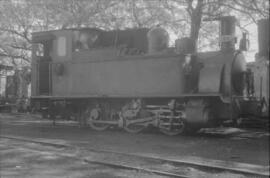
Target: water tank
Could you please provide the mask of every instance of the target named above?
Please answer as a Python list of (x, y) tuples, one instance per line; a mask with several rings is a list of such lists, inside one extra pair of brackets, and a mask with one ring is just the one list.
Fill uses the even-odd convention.
[(165, 49), (168, 48), (169, 42), (169, 36), (168, 32), (164, 29), (158, 26), (150, 30), (147, 35), (148, 41), (148, 53), (150, 54), (154, 54), (158, 52), (160, 52)]

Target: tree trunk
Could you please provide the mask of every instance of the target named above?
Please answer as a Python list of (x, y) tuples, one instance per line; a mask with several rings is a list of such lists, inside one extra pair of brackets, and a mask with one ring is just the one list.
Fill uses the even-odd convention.
[(201, 26), (202, 16), (203, 0), (198, 0), (197, 3), (197, 4), (196, 8), (192, 9), (191, 18), (191, 23), (190, 38), (194, 41), (196, 45), (195, 50), (197, 50), (197, 43), (199, 35), (199, 31)]

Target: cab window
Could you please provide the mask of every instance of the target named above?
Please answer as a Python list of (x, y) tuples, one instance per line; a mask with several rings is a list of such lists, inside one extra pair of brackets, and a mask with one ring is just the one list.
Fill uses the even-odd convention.
[(94, 29), (85, 29), (81, 30), (74, 30), (73, 33), (73, 50), (76, 51), (86, 50), (90, 50), (97, 47), (98, 45), (100, 34), (100, 32)]
[(66, 56), (67, 51), (66, 50), (66, 37), (62, 36), (60, 37), (58, 37), (57, 42), (57, 55), (60, 57)]
[(36, 56), (41, 57), (45, 56), (44, 55), (44, 45), (41, 43), (37, 43), (36, 46), (36, 54), (35, 52)]

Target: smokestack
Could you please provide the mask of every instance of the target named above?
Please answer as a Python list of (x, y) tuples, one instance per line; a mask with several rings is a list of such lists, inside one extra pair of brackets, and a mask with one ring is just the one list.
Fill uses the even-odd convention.
[(235, 50), (235, 46), (236, 40), (235, 34), (236, 18), (233, 16), (225, 16), (220, 18), (220, 35), (221, 49), (222, 51)]
[(266, 58), (269, 54), (269, 19), (262, 19), (258, 21), (258, 41), (259, 55), (262, 56), (266, 56)]

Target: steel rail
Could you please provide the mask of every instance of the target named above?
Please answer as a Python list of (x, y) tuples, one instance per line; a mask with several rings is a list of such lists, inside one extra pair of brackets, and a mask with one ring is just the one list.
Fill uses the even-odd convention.
[(116, 168), (125, 169), (140, 171), (151, 173), (164, 176), (180, 178), (191, 178), (191, 176), (189, 176), (178, 174), (168, 172), (164, 171), (162, 171), (151, 169), (135, 166), (130, 166), (122, 164), (117, 163), (113, 163), (106, 161), (98, 161), (94, 160), (84, 159), (85, 162), (94, 164), (98, 164), (107, 166)]
[[(91, 164), (105, 165), (103, 166), (110, 167), (116, 169), (134, 170), (143, 172), (153, 174), (170, 177), (181, 178), (192, 178), (189, 176), (171, 173), (170, 172), (162, 171), (135, 166), (130, 166), (122, 164), (113, 163), (106, 161), (93, 160), (72, 156), (69, 154), (61, 153), (57, 153), (57, 155), (59, 155), (63, 157), (70, 158), (77, 160), (82, 160), (86, 163)], [(4, 136), (0, 136), (0, 138), (3, 138), (12, 140), (16, 140), (25, 142), (32, 143), (49, 146), (59, 148), (69, 148), (73, 146), (68, 145), (51, 143), (47, 142), (38, 141), (34, 140), (26, 139), (15, 137)], [(33, 152), (43, 152), (36, 150), (27, 148), (25, 149), (30, 150)]]
[[(220, 171), (226, 171), (237, 174), (238, 173), (250, 176), (269, 177), (269, 165), (267, 173), (263, 168), (268, 168), (265, 166), (260, 166), (242, 163), (237, 163), (231, 162), (235, 166), (240, 165), (239, 168), (227, 167), (219, 165), (214, 165), (203, 163), (190, 161), (169, 159), (155, 156), (153, 156), (121, 152), (108, 150), (103, 150), (91, 148), (85, 148), (80, 150), (88, 151), (94, 153), (106, 153), (115, 154), (123, 156), (136, 157), (147, 161), (148, 160), (170, 163), (174, 165), (184, 166), (197, 168), (200, 170), (205, 170), (205, 169), (213, 171), (213, 170)], [(92, 160), (86, 159), (82, 159), (86, 162), (96, 164), (105, 165), (111, 167), (124, 169), (144, 171), (153, 173), (158, 175), (162, 175), (172, 177), (187, 178), (191, 176), (172, 173), (168, 172), (145, 168), (141, 167), (125, 165), (124, 164), (114, 163), (106, 161)], [(17, 137), (6, 135), (0, 135), (0, 138), (2, 138), (27, 142), (48, 146), (59, 148), (66, 148), (73, 149), (76, 147), (71, 145), (66, 144), (54, 143), (46, 141), (41, 141), (31, 138)], [(247, 165), (247, 168), (244, 168), (243, 165)], [(255, 167), (258, 170), (251, 170)]]

